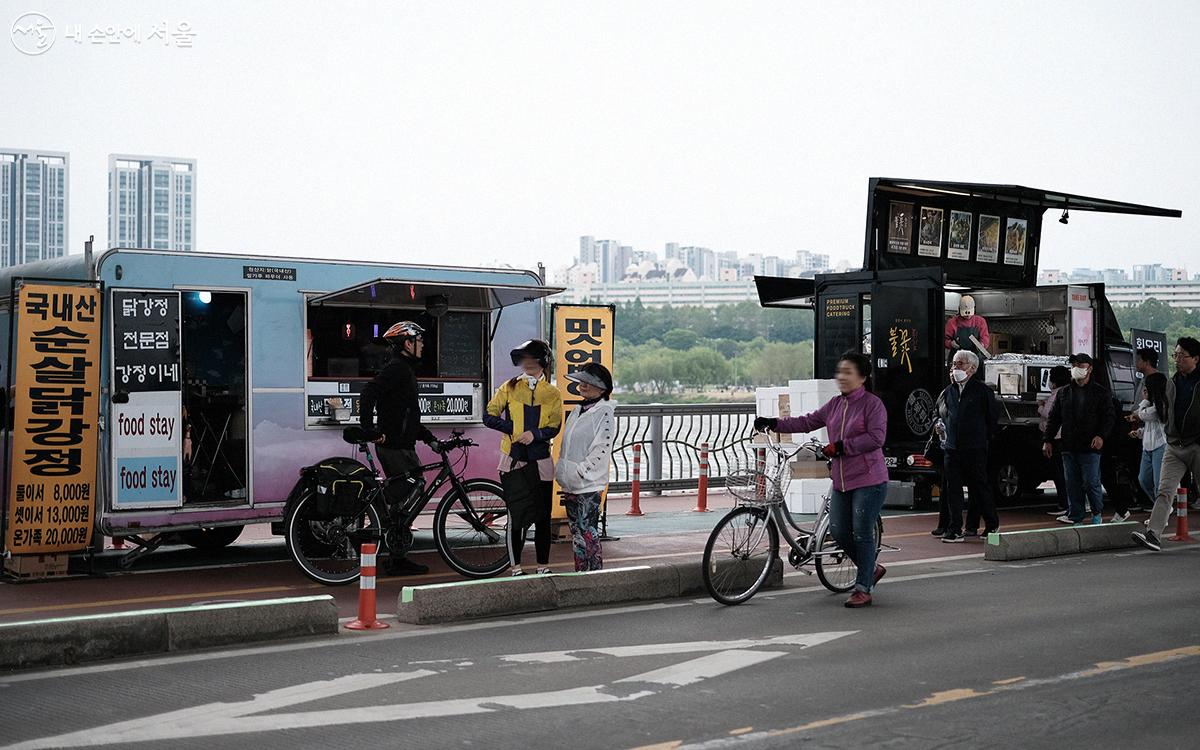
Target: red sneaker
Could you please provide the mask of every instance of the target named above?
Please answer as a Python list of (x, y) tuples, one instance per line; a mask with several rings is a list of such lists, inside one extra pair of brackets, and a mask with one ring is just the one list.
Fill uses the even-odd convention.
[(887, 570), (883, 565), (877, 564), (874, 570), (874, 584), (878, 584), (881, 579), (887, 574)]
[(856, 589), (846, 601), (844, 606), (848, 608), (858, 608), (870, 606), (872, 602), (872, 598), (869, 593)]

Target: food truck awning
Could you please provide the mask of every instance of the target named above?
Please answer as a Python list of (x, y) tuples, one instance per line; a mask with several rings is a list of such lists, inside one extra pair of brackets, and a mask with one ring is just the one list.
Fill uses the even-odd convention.
[(765, 308), (812, 308), (815, 291), (815, 283), (814, 279), (762, 276), (754, 276), (759, 297), (760, 305)]
[(457, 310), (490, 311), (525, 302), (534, 301), (564, 291), (563, 288), (534, 285), (483, 284), (379, 278), (374, 280), (311, 298), (309, 304), (318, 305), (369, 307), (373, 306), (397, 308), (425, 306), (431, 297), (445, 296), (449, 309)]
[(1179, 218), (1183, 215), (1180, 210), (1156, 207), (1014, 185), (917, 180), (890, 178), (876, 178), (878, 185), (919, 196), (936, 194), (955, 195), (972, 198), (1005, 202), (1023, 206), (1036, 206), (1046, 209), (1089, 211)]

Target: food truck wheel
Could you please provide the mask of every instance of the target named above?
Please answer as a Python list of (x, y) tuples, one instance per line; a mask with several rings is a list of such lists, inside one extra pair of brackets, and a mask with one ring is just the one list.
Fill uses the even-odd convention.
[(184, 543), (199, 550), (212, 551), (218, 550), (230, 545), (240, 536), (244, 527), (240, 525), (226, 526), (188, 530), (180, 533), (180, 537)]
[(1017, 463), (1009, 458), (1005, 458), (998, 463), (993, 471), (993, 486), (998, 502), (1007, 502), (1017, 500), (1026, 491), (1026, 479)]

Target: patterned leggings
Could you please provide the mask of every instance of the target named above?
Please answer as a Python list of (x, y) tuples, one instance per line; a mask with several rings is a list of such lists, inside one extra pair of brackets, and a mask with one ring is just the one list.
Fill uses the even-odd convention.
[(600, 492), (577, 495), (563, 493), (562, 498), (572, 536), (576, 571), (602, 570), (602, 554), (599, 529), (600, 503)]

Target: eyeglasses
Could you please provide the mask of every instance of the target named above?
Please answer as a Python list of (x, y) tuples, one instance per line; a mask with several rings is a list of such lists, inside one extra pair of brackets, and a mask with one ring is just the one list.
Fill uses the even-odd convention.
[(1172, 357), (1175, 359), (1180, 359), (1185, 358), (1190, 359), (1197, 358), (1182, 350), (1177, 350), (1172, 353)]

